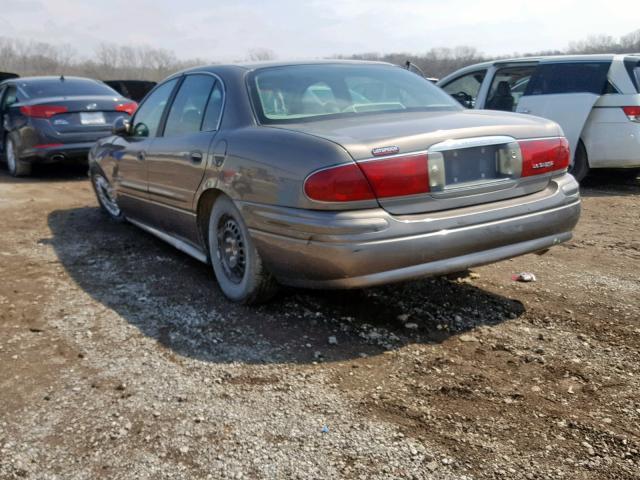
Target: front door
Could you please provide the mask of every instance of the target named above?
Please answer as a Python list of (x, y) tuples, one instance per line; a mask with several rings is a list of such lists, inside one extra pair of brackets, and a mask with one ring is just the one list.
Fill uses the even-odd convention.
[(147, 155), (149, 197), (157, 211), (157, 217), (163, 230), (193, 243), (199, 243), (195, 215), (194, 198), (202, 180), (209, 160), (209, 151), (217, 130), (223, 99), (222, 88), (215, 76), (206, 74), (188, 74), (184, 78), (168, 112), (162, 133), (155, 139)]
[(112, 152), (114, 159), (114, 170), (112, 174), (113, 183), (116, 189), (119, 204), (128, 217), (145, 222), (150, 221), (148, 203), (147, 154), (157, 135), (162, 118), (178, 80), (174, 79), (155, 89), (140, 106), (133, 117), (129, 136), (117, 138), (114, 142), (114, 148)]

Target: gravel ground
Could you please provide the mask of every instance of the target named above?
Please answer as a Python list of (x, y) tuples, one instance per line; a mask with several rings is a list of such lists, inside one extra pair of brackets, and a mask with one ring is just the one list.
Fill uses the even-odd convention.
[[(295, 478), (306, 479), (623, 479), (640, 478), (640, 213), (640, 181), (602, 173), (583, 186), (584, 211), (574, 239), (542, 256), (530, 255), (475, 270), (457, 278), (439, 278), (361, 291), (329, 292), (286, 290), (270, 304), (254, 309), (225, 302), (208, 268), (132, 226), (111, 223), (99, 211), (83, 171), (49, 167), (33, 178), (16, 180), (0, 174), (0, 478), (65, 479)], [(536, 273), (536, 283), (513, 283), (511, 275), (524, 270)]]

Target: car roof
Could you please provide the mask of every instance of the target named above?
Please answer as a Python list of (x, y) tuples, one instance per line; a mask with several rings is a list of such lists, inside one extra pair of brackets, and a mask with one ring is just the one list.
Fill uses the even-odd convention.
[(234, 69), (248, 71), (264, 68), (293, 66), (310, 65), (370, 65), (393, 66), (398, 66), (391, 63), (378, 61), (356, 60), (331, 59), (325, 60), (310, 60), (288, 61), (276, 61), (272, 60), (268, 61), (246, 62), (242, 62), (226, 64), (217, 64), (194, 67), (183, 70), (171, 76), (179, 75), (192, 72), (204, 72), (208, 71), (213, 72), (220, 69)]
[(501, 58), (474, 64), (464, 67), (466, 69), (473, 69), (491, 66), (504, 63), (533, 62), (589, 61), (612, 61), (615, 57), (626, 58), (640, 59), (640, 53), (633, 53), (631, 54), (591, 54), (569, 55), (548, 55), (530, 56), (507, 58)]
[(90, 78), (86, 77), (82, 77), (61, 75), (51, 75), (49, 76), (38, 76), (24, 77), (20, 77), (9, 79), (9, 81), (23, 83), (35, 82), (44, 81), (50, 81), (61, 80), (62, 77), (65, 80), (74, 80), (87, 81), (98, 82), (100, 81)]
[(548, 63), (559, 62), (602, 61), (611, 61), (616, 58), (625, 60), (627, 59), (640, 60), (640, 53), (632, 53), (628, 54), (601, 54), (559, 55), (545, 55), (507, 58), (500, 58), (492, 60), (469, 65), (456, 70), (443, 77), (438, 81), (437, 85), (441, 85), (455, 77), (456, 78), (460, 75), (509, 63), (530, 63), (537, 62)]

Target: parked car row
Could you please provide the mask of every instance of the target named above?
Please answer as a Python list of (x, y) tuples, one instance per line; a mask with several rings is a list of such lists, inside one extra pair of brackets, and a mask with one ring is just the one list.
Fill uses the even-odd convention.
[(562, 128), (569, 142), (572, 154), (571, 171), (578, 180), (582, 180), (592, 168), (640, 168), (640, 55), (562, 55), (564, 56), (532, 57), (494, 61), (468, 66), (441, 79), (437, 84), (461, 103), (465, 108), (501, 110), (535, 115), (556, 121)]
[(11, 78), (0, 83), (0, 123), (1, 153), (11, 174), (17, 176), (29, 175), (33, 164), (71, 160), (85, 160), (89, 150), (97, 140), (110, 134), (115, 119), (123, 116), (131, 116), (137, 107), (137, 103), (124, 97), (102, 82), (85, 78), (60, 76), (48, 77)]

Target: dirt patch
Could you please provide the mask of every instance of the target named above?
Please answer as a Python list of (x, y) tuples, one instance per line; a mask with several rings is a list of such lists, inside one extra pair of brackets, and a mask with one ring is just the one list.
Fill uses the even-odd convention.
[[(50, 169), (23, 181), (0, 174), (0, 419), (0, 479), (8, 478), (470, 478), (640, 479), (640, 350), (640, 182), (614, 175), (596, 175), (583, 186), (584, 210), (573, 240), (542, 256), (530, 255), (477, 269), (459, 278), (439, 278), (354, 292), (320, 292), (287, 289), (271, 304), (252, 309), (231, 304), (222, 297), (208, 268), (130, 225), (112, 224), (99, 212), (83, 171)], [(512, 273), (534, 271), (539, 281), (526, 284), (511, 281)]]

